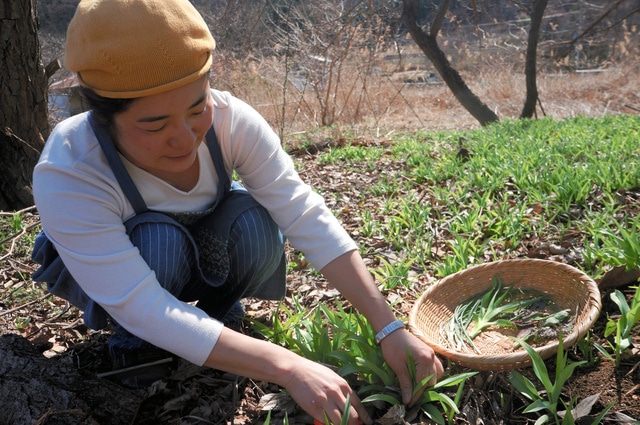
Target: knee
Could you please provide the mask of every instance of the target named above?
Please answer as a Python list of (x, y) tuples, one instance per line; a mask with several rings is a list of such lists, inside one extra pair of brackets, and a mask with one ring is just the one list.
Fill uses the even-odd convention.
[(233, 255), (234, 250), (239, 256), (246, 258), (253, 258), (255, 261), (279, 264), (284, 250), (284, 238), (278, 227), (269, 214), (263, 207), (258, 206), (249, 209), (240, 215), (236, 220), (231, 228), (229, 244), (230, 251)]
[(161, 285), (170, 292), (175, 294), (179, 293), (191, 277), (191, 269), (194, 259), (193, 248), (190, 240), (181, 228), (169, 223), (141, 223), (131, 230), (129, 235), (132, 242), (138, 249), (141, 256), (154, 272)]

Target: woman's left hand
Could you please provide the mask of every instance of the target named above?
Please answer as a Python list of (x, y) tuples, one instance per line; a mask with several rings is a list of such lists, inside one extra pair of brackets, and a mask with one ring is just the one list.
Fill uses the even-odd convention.
[[(416, 391), (414, 388), (416, 384), (428, 377), (432, 376), (427, 385), (434, 385), (437, 381), (444, 373), (443, 366), (433, 350), (405, 329), (401, 329), (390, 334), (380, 342), (382, 353), (387, 363), (393, 370), (396, 374), (399, 380), (403, 403), (410, 406), (416, 403), (420, 398), (426, 387), (424, 385)], [(414, 380), (409, 371), (408, 362), (413, 360), (415, 367), (416, 375)]]

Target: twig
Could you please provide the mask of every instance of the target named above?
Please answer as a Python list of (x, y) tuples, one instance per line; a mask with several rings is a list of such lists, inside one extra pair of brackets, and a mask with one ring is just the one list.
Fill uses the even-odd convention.
[(51, 417), (58, 415), (70, 415), (82, 417), (85, 419), (88, 417), (87, 413), (79, 409), (73, 409), (57, 411), (53, 411), (51, 408), (45, 412), (43, 416), (38, 419), (33, 425), (41, 425), (46, 424)]
[(44, 300), (52, 295), (51, 293), (48, 293), (36, 299), (28, 302), (24, 304), (9, 310), (4, 311), (0, 311), (0, 317), (4, 315), (10, 314), (21, 309), (26, 307), (30, 305)]
[(636, 390), (640, 389), (640, 384), (637, 384), (628, 391), (624, 394), (625, 397), (629, 396), (635, 392)]
[(37, 207), (34, 205), (29, 207), (28, 207), (18, 211), (10, 212), (0, 211), (0, 216), (12, 216), (18, 214), (22, 214), (29, 211), (33, 210)]
[(0, 256), (0, 261), (4, 260), (12, 255), (15, 245), (16, 240), (21, 236), (27, 233), (27, 232), (40, 224), (39, 219), (38, 221), (22, 228), (19, 232), (17, 232), (1, 241), (0, 240), (0, 245), (10, 241), (12, 242), (8, 253), (1, 257)]

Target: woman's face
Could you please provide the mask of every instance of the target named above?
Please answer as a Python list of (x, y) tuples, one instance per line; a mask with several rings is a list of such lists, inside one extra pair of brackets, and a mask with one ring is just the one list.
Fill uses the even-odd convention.
[(197, 151), (213, 121), (213, 102), (210, 95), (208, 80), (205, 76), (197, 80), (176, 89), (134, 100), (126, 111), (118, 114), (114, 117), (115, 143), (119, 151), (132, 163), (157, 177), (172, 183), (196, 168)]

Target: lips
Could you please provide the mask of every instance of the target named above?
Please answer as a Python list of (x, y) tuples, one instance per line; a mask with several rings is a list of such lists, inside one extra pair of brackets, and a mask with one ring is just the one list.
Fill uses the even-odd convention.
[(190, 151), (187, 153), (182, 155), (174, 156), (168, 156), (169, 159), (174, 160), (179, 160), (186, 159), (190, 157), (192, 153), (192, 151)]

